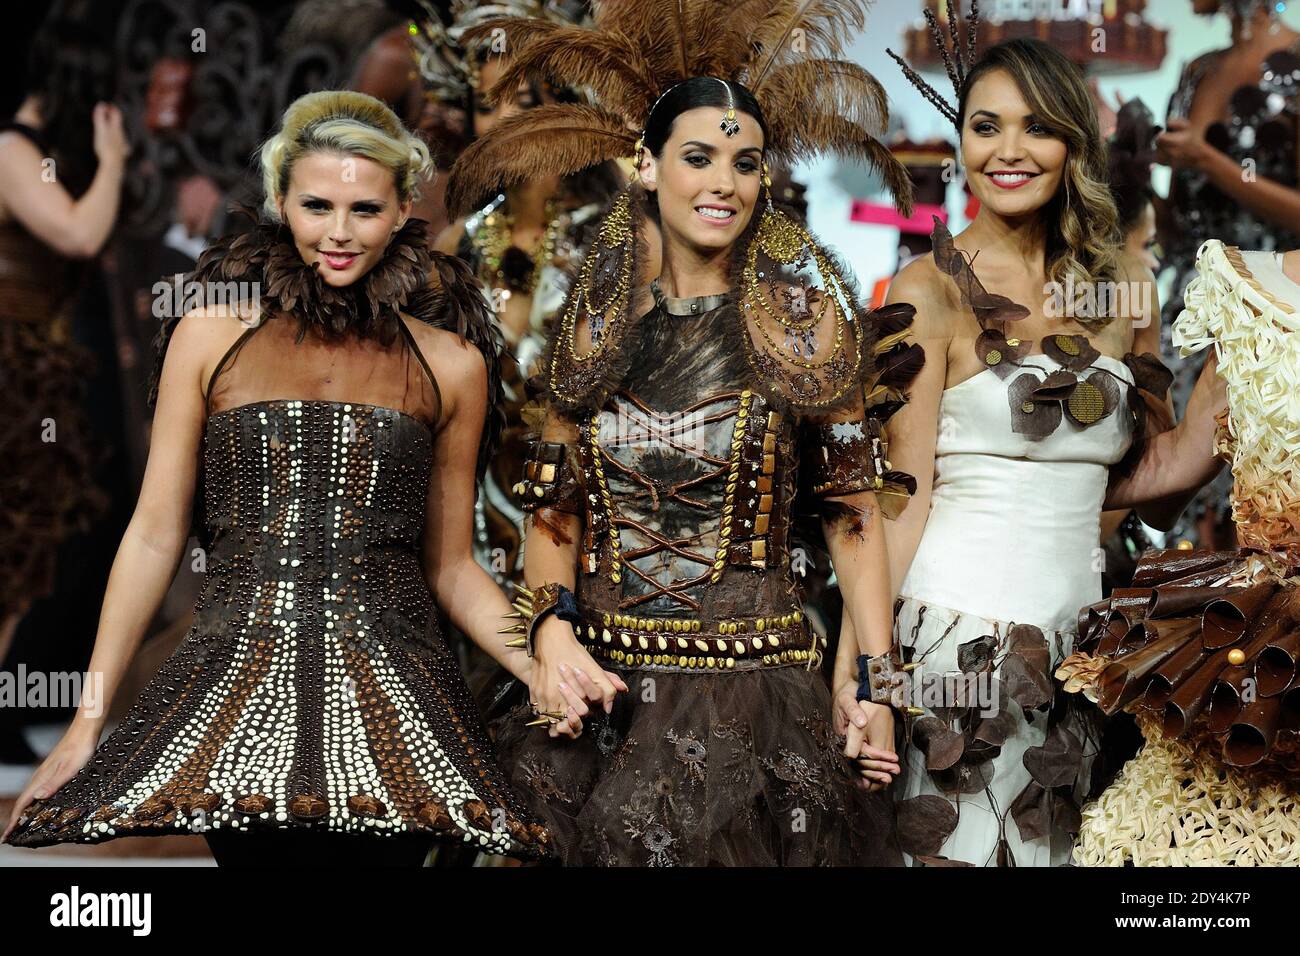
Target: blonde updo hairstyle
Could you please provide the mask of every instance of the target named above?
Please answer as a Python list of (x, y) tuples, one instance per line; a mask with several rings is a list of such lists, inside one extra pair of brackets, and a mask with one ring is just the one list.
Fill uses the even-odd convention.
[(327, 152), (367, 158), (385, 167), (393, 173), (398, 197), (402, 203), (419, 198), (419, 183), (433, 175), (434, 165), (427, 144), (406, 129), (393, 111), (378, 99), (360, 92), (327, 90), (305, 94), (291, 103), (283, 115), (280, 130), (262, 145), (260, 155), (264, 192), (264, 211), (274, 221), (281, 221), (280, 205), (288, 185), (293, 165), (302, 156), (316, 152)]

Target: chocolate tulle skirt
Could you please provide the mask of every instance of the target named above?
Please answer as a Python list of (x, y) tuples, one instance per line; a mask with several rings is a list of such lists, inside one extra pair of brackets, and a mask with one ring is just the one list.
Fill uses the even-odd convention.
[(553, 832), (554, 845), (566, 865), (651, 866), (893, 866), (902, 862), (895, 833), (892, 799), (887, 791), (870, 794), (860, 791), (829, 723), (830, 695), (823, 677), (798, 665), (750, 672), (702, 675), (631, 669), (620, 672), (630, 689), (617, 695), (612, 713), (589, 716), (580, 739), (551, 738), (543, 728), (525, 727), (530, 711), (526, 701), (494, 723), (499, 762), (516, 788)]

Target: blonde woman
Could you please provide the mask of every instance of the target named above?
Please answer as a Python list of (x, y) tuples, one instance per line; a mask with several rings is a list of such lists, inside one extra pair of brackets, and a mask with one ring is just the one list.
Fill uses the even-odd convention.
[[(518, 678), (531, 680), (530, 660), (496, 632), (510, 604), (470, 556), (475, 482), (496, 430), (496, 340), (480, 295), (463, 265), (427, 250), (423, 223), (408, 218), (419, 182), (431, 168), (428, 151), (381, 102), (360, 93), (327, 91), (303, 96), (286, 110), (281, 130), (262, 147), (266, 222), (207, 251), (192, 279), (202, 293), (236, 292), (237, 303), (197, 307), (165, 326), (155, 386), (154, 438), (140, 499), (113, 567), (90, 668), (104, 682), (98, 699), (86, 696), (69, 729), (17, 801), (5, 838), (26, 846), (184, 832), (204, 833), (220, 865), (291, 859), (298, 863), (419, 865), (434, 838), (466, 842), (488, 852), (546, 855), (549, 835), (514, 799), (492, 761), (480, 722), (438, 628), (434, 605)], [(189, 635), (106, 742), (96, 750), (108, 704), (183, 555), (194, 502), (203, 503), (199, 536), (207, 572)]]
[[(886, 532), (897, 601), (896, 637), (913, 664), (913, 699), (927, 711), (911, 723), (897, 798), (900, 836), (914, 861), (942, 865), (1043, 865), (1066, 861), (1096, 739), (1081, 720), (1056, 705), (1051, 673), (1072, 647), (1080, 607), (1100, 599), (1100, 512), (1187, 492), (1212, 477), (1210, 401), (1203, 393), (1181, 427), (1140, 445), (1145, 399), (1162, 401), (1168, 375), (1150, 353), (1159, 350), (1150, 270), (1120, 255), (1103, 149), (1091, 100), (1080, 72), (1056, 49), (1035, 40), (1014, 40), (991, 48), (974, 64), (960, 63), (957, 107), (942, 107), (959, 132), (962, 164), (980, 209), (972, 224), (955, 238), (937, 224), (933, 253), (903, 268), (890, 289), (890, 300), (916, 304), (915, 335), (925, 363), (893, 428), (892, 463), (918, 476), (917, 499)], [(850, 710), (851, 666), (845, 651), (837, 662), (837, 709)]]

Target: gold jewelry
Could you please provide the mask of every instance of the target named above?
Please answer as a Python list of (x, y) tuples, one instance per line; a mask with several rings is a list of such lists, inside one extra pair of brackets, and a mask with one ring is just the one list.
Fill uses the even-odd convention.
[[(609, 342), (615, 339), (624, 319), (623, 312), (632, 283), (633, 255), (636, 240), (629, 194), (626, 190), (613, 203), (590, 248), (561, 319), (559, 332), (560, 342), (551, 365), (550, 379), (553, 390), (563, 398), (566, 394), (561, 383), (570, 376), (561, 374), (561, 362), (582, 366), (589, 363), (602, 353)], [(580, 317), (587, 321), (593, 347), (579, 355), (575, 331)], [(603, 301), (598, 298), (602, 290), (596, 284), (597, 278), (607, 289)]]
[[(746, 263), (741, 276), (743, 308), (774, 352), (785, 362), (807, 370), (819, 369), (839, 360), (843, 349), (845, 320), (838, 303), (844, 300), (844, 292), (838, 277), (809, 234), (796, 222), (774, 208), (767, 208), (746, 256)], [(810, 259), (828, 286), (819, 311), (809, 310), (809, 318), (803, 321), (794, 319), (772, 307), (772, 299), (759, 285), (768, 276), (758, 269), (758, 256), (760, 252), (779, 265), (790, 265), (801, 259)], [(829, 309), (835, 321), (835, 335), (830, 355), (819, 362), (806, 361), (802, 355), (814, 352), (815, 331), (822, 323)], [(759, 319), (760, 314), (773, 320), (786, 329), (796, 357), (790, 357), (772, 338)]]
[(568, 620), (576, 614), (571, 593), (562, 585), (548, 583), (531, 589), (516, 584), (517, 595), (512, 605), (514, 610), (505, 617), (516, 621), (497, 632), (504, 634), (519, 634), (520, 636), (507, 642), (506, 647), (514, 649), (525, 649), (528, 657), (533, 657), (535, 652), (535, 639), (538, 626), (548, 617), (558, 612), (561, 619)]
[(727, 107), (719, 127), (727, 137), (733, 137), (741, 132), (741, 127), (736, 118), (736, 112), (734, 96), (729, 82), (719, 79), (727, 93)]
[(536, 246), (529, 254), (533, 262), (533, 268), (524, 285), (512, 287), (502, 267), (505, 255), (513, 245), (514, 216), (504, 209), (504, 202), (484, 215), (480, 226), (471, 239), (471, 243), (480, 260), (479, 278), (493, 290), (502, 290), (502, 301), (515, 291), (528, 296), (534, 294), (543, 267), (553, 259), (560, 229), (562, 215), (558, 212), (558, 202), (553, 198), (547, 201), (545, 212), (546, 227)]

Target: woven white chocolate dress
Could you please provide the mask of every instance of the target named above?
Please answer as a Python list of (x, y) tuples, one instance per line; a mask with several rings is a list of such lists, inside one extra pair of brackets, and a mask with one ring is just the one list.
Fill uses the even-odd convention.
[(1280, 253), (1241, 251), (1212, 239), (1203, 244), (1173, 339), (1185, 356), (1213, 344), (1228, 391), (1229, 411), (1215, 444), (1231, 461), (1234, 480), (1233, 516), (1243, 548), (1238, 551), (1170, 551), (1149, 553), (1139, 565), (1132, 585), (1087, 612), (1081, 649), (1059, 671), (1068, 689), (1081, 691), (1110, 713), (1125, 708), (1136, 713), (1147, 742), (1108, 790), (1085, 810), (1075, 859), (1083, 865), (1292, 865), (1300, 864), (1300, 809), (1297, 805), (1297, 730), (1300, 726), (1300, 624), (1296, 571), (1300, 562), (1300, 502), (1294, 470), (1300, 435), (1300, 287), (1282, 271)]

